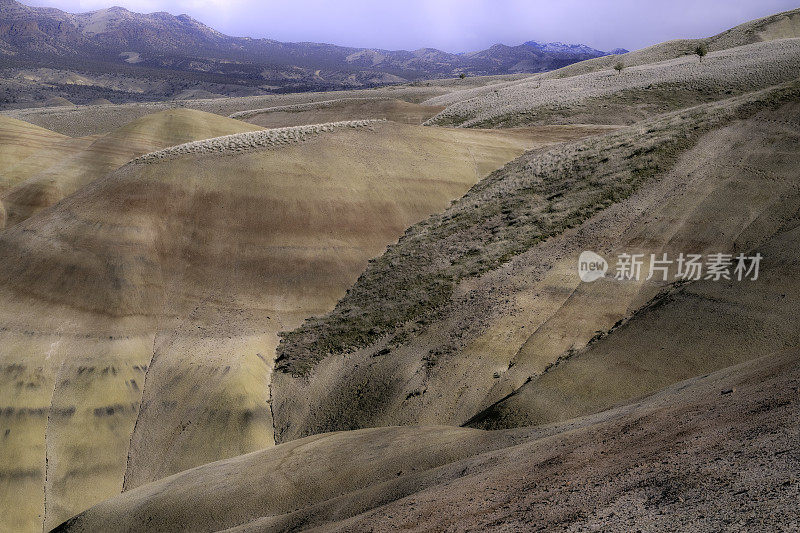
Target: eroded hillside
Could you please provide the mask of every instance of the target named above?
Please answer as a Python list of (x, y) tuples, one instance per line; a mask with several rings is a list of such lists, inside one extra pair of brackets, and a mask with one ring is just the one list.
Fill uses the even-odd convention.
[(568, 127), (506, 132), (433, 129), (387, 122), (364, 121), (351, 124), (237, 134), (185, 145), (146, 156), (84, 186), (54, 206), (0, 232), (0, 290), (5, 303), (0, 312), (0, 359), (2, 363), (2, 482), (4, 528), (31, 529), (51, 527), (91, 505), (122, 491), (201, 464), (273, 445), (270, 380), (278, 331), (295, 328), (308, 316), (329, 311), (362, 269), (408, 226), (444, 208), (484, 176), (530, 148), (583, 136), (597, 129)]
[[(448, 106), (445, 110), (430, 120), (430, 124), (501, 126), (541, 123), (567, 123), (592, 122), (626, 124), (661, 113), (706, 101), (713, 101), (793, 79), (799, 74), (795, 53), (787, 51), (792, 45), (788, 39), (800, 38), (800, 10), (793, 10), (752, 21), (705, 39), (686, 39), (669, 41), (631, 52), (584, 61), (551, 72), (482, 87), (473, 87), (432, 97), (424, 104)], [(710, 60), (711, 66), (702, 66), (694, 51), (702, 45), (711, 53), (702, 61)], [(615, 72), (615, 65), (622, 66), (621, 72)]]
[(723, 524), (731, 527), (776, 529), (799, 520), (797, 504), (797, 429), (799, 370), (797, 351), (788, 351), (676, 384), (645, 400), (593, 416), (538, 428), (485, 432), (449, 427), (379, 428), (312, 436), (244, 456), (199, 467), (125, 493), (93, 507), (59, 527), (58, 532), (88, 532), (107, 527), (116, 531), (141, 531), (144, 523), (150, 528), (183, 531), (275, 532), (288, 530), (335, 531), (495, 529), (499, 524), (518, 530), (557, 529), (576, 531), (605, 527), (622, 530), (655, 528), (667, 530), (713, 528)]
[(430, 105), (444, 105), (451, 99), (456, 99), (427, 124), (470, 127), (508, 127), (535, 124), (572, 123), (601, 123), (630, 124), (659, 114), (764, 88), (796, 79), (800, 73), (800, 39), (786, 39), (745, 45), (709, 53), (702, 61), (695, 54), (679, 54), (674, 58), (627, 67), (617, 73), (610, 65), (606, 69), (561, 76), (552, 74), (533, 77), (487, 90), (483, 90), (477, 95), (455, 93), (426, 101)]
[[(528, 153), (479, 183), (449, 209), (409, 229), (400, 241), (369, 267), (331, 313), (308, 321), (282, 339), (273, 391), (279, 442), (318, 432), (397, 424), (462, 424), (580, 349), (655, 298), (664, 283), (619, 283), (612, 279), (583, 285), (575, 273), (578, 253), (592, 249), (612, 257), (629, 250), (648, 254), (750, 251), (776, 237), (798, 210), (798, 84), (792, 84), (693, 108), (599, 137)], [(790, 309), (781, 309), (764, 332), (750, 336), (750, 350), (720, 350), (719, 356), (693, 356), (677, 347), (669, 358), (649, 360), (646, 380), (626, 372), (605, 384), (607, 400), (591, 397), (569, 412), (553, 406), (553, 420), (594, 411), (684, 378), (767, 353), (778, 343), (792, 343)], [(740, 315), (742, 320), (756, 312), (746, 295), (760, 290), (756, 284), (728, 289), (748, 303)], [(770, 285), (790, 290), (790, 268), (776, 268)], [(569, 386), (576, 386), (565, 361), (553, 370)], [(709, 343), (720, 332), (709, 323), (707, 329)], [(678, 308), (674, 316), (686, 318), (688, 309)], [(697, 342), (685, 333), (685, 349)], [(672, 364), (680, 352), (684, 364)], [(638, 386), (620, 386), (632, 378)], [(594, 379), (603, 380), (595, 367)]]

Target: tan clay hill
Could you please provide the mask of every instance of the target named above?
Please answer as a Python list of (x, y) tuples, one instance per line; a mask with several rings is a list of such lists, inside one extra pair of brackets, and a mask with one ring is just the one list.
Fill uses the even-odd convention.
[(76, 139), (9, 117), (0, 115), (0, 164), (3, 170), (0, 176), (0, 195), (34, 175), (87, 147), (92, 141), (88, 139)]
[[(606, 56), (573, 64), (563, 68), (517, 80), (438, 95), (422, 102), (423, 106), (448, 106), (426, 123), (470, 127), (506, 127), (537, 124), (582, 123), (630, 124), (659, 114), (764, 88), (796, 79), (800, 65), (800, 8), (747, 23), (707, 39), (674, 40), (617, 56)], [(707, 46), (708, 54), (701, 62), (694, 51), (701, 44)], [(613, 68), (618, 62), (625, 66), (619, 73)]]
[[(503, 427), (550, 422), (597, 411), (686, 378), (795, 344), (791, 267), (774, 267), (773, 278), (743, 285), (710, 284), (717, 293), (702, 312), (683, 308), (698, 296), (683, 296), (688, 301), (672, 308), (664, 302), (699, 289), (672, 287), (662, 283), (620, 283), (611, 278), (586, 285), (574, 274), (579, 253), (591, 249), (613, 259), (620, 253), (754, 253), (782, 231), (797, 209), (798, 128), (797, 81), (784, 84), (653, 117), (607, 135), (526, 154), (483, 181), (448, 210), (407, 231), (402, 240), (368, 268), (333, 312), (284, 335), (272, 389), (278, 443), (320, 432), (399, 424), (475, 424), (484, 427)], [(605, 355), (593, 355), (612, 340), (585, 349), (613, 329), (618, 339), (628, 318), (651, 306), (674, 313), (653, 324), (652, 338), (639, 332), (630, 336), (641, 340), (635, 358), (617, 345)], [(790, 65), (775, 81), (800, 75), (798, 39), (767, 41), (761, 63), (778, 53)], [(604, 102), (612, 103), (640, 81), (606, 72), (617, 85), (592, 107), (575, 103), (592, 121), (605, 116)], [(781, 288), (782, 296), (768, 314), (747, 295), (764, 294), (764, 283)], [(709, 71), (719, 84), (732, 83), (740, 73), (719, 71), (708, 61), (690, 75), (697, 82)], [(505, 100), (490, 96), (463, 102), (492, 114)], [(752, 23), (760, 31), (796, 17), (791, 12)], [(563, 80), (579, 94), (588, 81), (583, 73)], [(711, 321), (721, 300), (740, 310), (726, 310), (727, 320)], [(766, 70), (749, 66), (744, 75), (765, 83)], [(751, 52), (749, 45), (722, 50), (732, 56)], [(500, 83), (500, 91), (511, 91), (523, 82)], [(649, 98), (662, 98), (665, 94), (654, 88)], [(659, 61), (646, 67), (657, 71), (664, 68)], [(756, 316), (763, 327), (748, 326)], [(780, 255), (790, 259), (794, 247)]]
[[(335, 121), (349, 119), (406, 117), (417, 114), (420, 118), (419, 124), (439, 107), (417, 105), (422, 101), (435, 96), (487, 85), (510, 79), (519, 79), (520, 76), (487, 76), (454, 80), (435, 80), (422, 85), (400, 86), (361, 90), (309, 93), (295, 93), (259, 96), (218, 98), (177, 101), (134, 103), (111, 105), (86, 105), (70, 107), (42, 107), (3, 111), (0, 116), (7, 116), (73, 137), (81, 137), (106, 133), (122, 127), (138, 119), (161, 111), (179, 109), (192, 109), (224, 116), (236, 115), (240, 113), (260, 115), (266, 109), (285, 109), (300, 105), (309, 108), (329, 107), (325, 102), (352, 101), (356, 106), (361, 101), (383, 100), (391, 103), (371, 107), (372, 116), (357, 116), (347, 115), (355, 105), (337, 104), (332, 105), (334, 113), (328, 110), (330, 120)], [(304, 116), (311, 119), (309, 123), (326, 122), (308, 113)], [(375, 116), (382, 105), (387, 111)], [(393, 112), (391, 101), (399, 101), (394, 107)]]
[[(118, 168), (132, 159), (143, 154), (186, 142), (259, 129), (258, 127), (197, 110), (175, 109), (148, 115), (110, 133), (86, 139), (63, 138), (52, 132), (47, 133), (57, 137), (30, 154), (24, 161), (38, 164), (37, 172), (32, 172), (30, 163), (21, 171), (16, 167), (11, 169), (11, 176), (16, 184), (4, 191), (0, 191), (0, 201), (5, 206), (7, 226), (19, 223), (38, 211), (50, 206), (82, 187)], [(18, 142), (26, 142), (28, 135), (20, 131), (14, 139), (8, 139), (6, 146), (13, 146)], [(5, 121), (11, 121), (15, 119), (1, 117)]]
[(76, 105), (71, 102), (65, 98), (61, 97), (51, 97), (44, 102), (42, 106), (49, 107), (73, 107)]
[[(291, 133), (302, 130), (241, 133), (154, 154), (86, 185), (54, 206), (0, 232), (0, 299), (0, 358), (2, 362), (2, 505), (3, 527), (17, 529), (50, 528), (95, 503), (121, 491), (214, 460), (261, 449), (274, 443), (269, 387), (278, 332), (298, 326), (305, 317), (329, 310), (372, 258), (413, 223), (443, 209), (485, 175), (530, 148), (582, 136), (598, 129), (573, 127), (506, 132), (435, 129), (385, 122), (364, 122), (342, 126), (294, 140)], [(275, 132), (275, 143), (259, 145), (254, 139), (267, 139)]]
[(232, 114), (230, 118), (235, 118), (268, 128), (273, 128), (358, 119), (384, 119), (405, 124), (421, 124), (443, 110), (444, 106), (426, 106), (395, 99), (373, 97), (371, 98), (344, 98), (318, 102), (280, 106), (262, 109), (249, 110)]
[[(637, 146), (657, 161), (672, 134), (683, 138), (684, 128), (702, 130), (695, 143), (673, 155), (676, 162), (664, 173), (645, 177), (632, 194), (485, 274), (462, 281), (443, 317), (399, 347), (383, 350), (381, 344), (318, 362), (306, 381), (277, 373), (271, 406), (283, 445), (194, 468), (127, 491), (64, 523), (58, 531), (166, 529), (172, 531), (350, 531), (491, 528), (500, 524), (518, 529), (572, 527), (695, 529), (711, 523), (757, 522), (767, 528), (797, 521), (796, 436), (800, 380), (796, 339), (798, 211), (797, 145), (800, 89), (795, 84), (662, 118), (647, 125), (652, 133)], [(744, 250), (766, 258), (758, 281), (718, 283), (704, 280), (672, 286), (616, 282), (612, 277), (581, 285), (574, 273), (578, 250), (593, 242), (611, 257), (619, 250)], [(610, 159), (587, 190), (573, 185), (549, 211), (554, 218), (605, 185), (619, 187), (626, 168), (646, 168), (626, 157), (631, 131), (621, 130), (604, 136), (535, 152), (541, 171), (562, 172), (578, 155), (591, 161), (595, 153)], [(446, 211), (411, 229), (387, 256), (401, 270), (405, 247), (476, 207), (489, 210), (492, 197), (512, 201), (519, 190), (530, 193), (532, 182), (514, 172), (532, 163), (526, 156), (489, 177)], [(467, 422), (493, 428), (543, 424), (533, 427), (488, 432), (456, 427), (471, 414), (508, 390), (516, 392)], [(454, 332), (465, 342), (454, 351), (440, 350), (433, 365), (428, 355)], [(399, 424), (425, 427), (377, 427), (329, 434), (322, 431)], [(351, 294), (371, 276), (371, 266), (350, 290)], [(463, 323), (483, 324), (472, 333), (457, 326)], [(544, 179), (557, 192), (564, 184)], [(447, 239), (430, 242), (446, 249)], [(468, 233), (485, 231), (478, 223)]]

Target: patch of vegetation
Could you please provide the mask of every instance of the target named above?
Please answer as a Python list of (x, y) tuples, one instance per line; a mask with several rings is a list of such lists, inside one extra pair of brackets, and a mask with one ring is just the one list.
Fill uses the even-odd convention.
[(694, 49), (694, 53), (699, 57), (699, 61), (702, 62), (703, 58), (707, 55), (708, 51), (708, 49), (705, 43), (701, 43)]
[[(621, 121), (630, 124), (647, 117), (687, 108), (700, 104), (714, 102), (745, 93), (741, 88), (733, 87), (724, 90), (714, 87), (699, 85), (688, 86), (683, 84), (669, 83), (637, 88), (627, 88), (610, 95), (590, 98), (572, 105), (556, 105), (544, 106), (527, 111), (497, 115), (475, 123), (474, 128), (505, 128), (560, 124), (583, 123), (592, 123), (607, 124)], [(457, 125), (464, 122), (456, 122), (452, 125)]]
[(440, 117), (437, 114), (435, 123), (439, 126), (446, 127), (457, 127), (474, 118), (474, 115), (466, 114), (458, 114), (452, 113)]
[(294, 126), (238, 133), (207, 139), (185, 143), (149, 153), (132, 160), (130, 163), (152, 163), (162, 159), (190, 154), (233, 152), (242, 152), (251, 150), (275, 147), (302, 141), (310, 136), (348, 128), (354, 129), (368, 127), (386, 121), (383, 119), (372, 119), (366, 120), (342, 121), (310, 125)]
[(693, 146), (701, 135), (734, 120), (800, 97), (800, 81), (770, 89), (677, 112), (609, 134), (550, 149), (530, 152), (483, 179), (447, 210), (409, 228), (399, 241), (371, 263), (330, 314), (309, 319), (295, 331), (282, 333), (276, 364), (278, 370), (298, 376), (306, 375), (318, 361), (333, 353), (348, 353), (387, 338), (387, 345), (398, 345), (422, 331), (443, 314), (458, 281), (490, 271), (541, 242), (581, 224), (597, 212), (630, 196), (647, 180), (671, 168), (682, 153)]

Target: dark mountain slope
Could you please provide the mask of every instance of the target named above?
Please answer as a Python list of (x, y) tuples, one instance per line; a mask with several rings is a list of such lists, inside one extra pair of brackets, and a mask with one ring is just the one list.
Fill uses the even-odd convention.
[[(606, 53), (582, 45), (542, 44), (530, 42), (517, 46), (496, 45), (486, 50), (467, 54), (454, 54), (427, 48), (411, 51), (393, 51), (355, 48), (309, 42), (285, 43), (274, 40), (227, 36), (186, 15), (174, 16), (168, 13), (139, 14), (117, 7), (79, 14), (73, 14), (50, 8), (29, 7), (14, 0), (0, 0), (0, 64), (8, 68), (0, 74), (7, 79), (17, 77), (21, 69), (47, 67), (84, 74), (124, 75), (136, 79), (181, 81), (177, 87), (146, 87), (155, 96), (171, 96), (189, 88), (229, 95), (233, 89), (218, 86), (228, 84), (246, 87), (255, 94), (279, 90), (333, 89), (372, 86), (426, 78), (453, 77), (460, 74), (483, 75), (547, 71), (580, 61), (601, 56)], [(108, 95), (87, 92), (85, 83), (75, 88), (87, 101)]]

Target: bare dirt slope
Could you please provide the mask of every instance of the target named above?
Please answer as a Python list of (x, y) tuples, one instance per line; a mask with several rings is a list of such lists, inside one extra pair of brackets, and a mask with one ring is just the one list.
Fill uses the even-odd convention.
[[(782, 222), (777, 235), (754, 250), (767, 258), (758, 280), (743, 284), (735, 281), (718, 283), (704, 280), (669, 289), (627, 318), (606, 336), (591, 343), (584, 351), (568, 354), (554, 366), (531, 376), (531, 380), (512, 394), (473, 418), (467, 425), (490, 428), (524, 426), (568, 419), (578, 414), (590, 413), (640, 395), (671, 382), (743, 361), (762, 354), (800, 345), (795, 317), (799, 314), (800, 288), (795, 280), (799, 219), (794, 217)], [(516, 356), (521, 364), (538, 358), (536, 342), (527, 342)]]
[(74, 104), (65, 98), (61, 97), (52, 97), (48, 99), (42, 104), (46, 107), (54, 107), (58, 108), (63, 107), (75, 107), (75, 104)]
[[(694, 113), (721, 120), (729, 103), (702, 107), (586, 141), (528, 154), (489, 178), (445, 212), (411, 229), (400, 243), (369, 268), (330, 315), (310, 320), (283, 338), (273, 392), (278, 442), (326, 431), (399, 424), (462, 424), (523, 386), (504, 411), (521, 426), (589, 413), (677, 381), (797, 344), (794, 223), (800, 205), (798, 159), (800, 109), (794, 89), (779, 106), (709, 127), (688, 118)], [(612, 278), (618, 253), (725, 253), (760, 251), (765, 256), (761, 280), (747, 283), (703, 283), (687, 286), (649, 314), (643, 330), (620, 328), (585, 353), (580, 352), (588, 343), (651, 302), (666, 285), (656, 280), (635, 282), (619, 282)], [(591, 284), (581, 283), (575, 269), (581, 251), (594, 249), (612, 260), (609, 277)], [(412, 298), (395, 287), (419, 286)], [(685, 145), (687, 131), (707, 131)], [(480, 255), (470, 252), (480, 243)]]
[[(603, 122), (618, 113), (625, 128), (550, 125), (516, 130), (447, 129), (368, 121), (237, 134), (147, 154), (0, 234), (0, 396), (0, 528), (46, 529), (110, 497), (65, 525), (63, 529), (276, 530), (313, 528), (346, 530), (506, 528), (638, 529), (761, 528), (797, 524), (798, 286), (796, 281), (800, 201), (800, 89), (795, 18), (785, 15), (730, 32), (702, 63), (685, 55), (654, 57), (619, 74), (593, 69), (463, 91), (434, 123), (490, 126), (544, 122)], [(622, 253), (762, 253), (759, 280), (687, 283), (613, 280), (615, 255)], [(137, 115), (147, 108), (101, 106), (34, 115), (72, 131), (95, 132), (104, 118)], [(222, 115), (299, 103), (326, 112), (318, 94), (279, 100), (207, 100), (197, 104)], [(611, 274), (591, 284), (579, 282), (575, 265), (581, 250), (598, 251), (611, 260)], [(456, 90), (444, 85), (396, 89), (408, 103)]]
[(213, 152), (145, 158), (125, 166), (0, 234), (0, 362), (0, 443), (1, 527), (24, 531), (51, 527), (93, 504), (121, 491), (200, 464), (260, 449), (273, 443), (270, 382), (278, 331), (297, 327), (307, 315), (328, 311), (368, 263), (410, 225), (444, 208), (484, 176), (529, 148), (585, 135), (595, 130), (571, 127), (522, 132), (446, 130), (384, 122), (328, 132), (267, 148), (240, 147), (233, 139), (207, 141)]
[[(36, 160), (39, 167), (37, 172), (28, 171), (24, 181), (18, 179), (14, 187), (0, 193), (0, 201), (5, 205), (7, 226), (18, 224), (38, 211), (52, 205), (87, 184), (109, 173), (136, 157), (152, 151), (187, 142), (260, 129), (255, 126), (209, 113), (187, 109), (174, 109), (152, 114), (132, 122), (110, 133), (97, 137), (86, 147), (84, 142), (81, 150), (72, 149), (71, 153), (49, 158), (37, 153), (25, 160)], [(65, 138), (60, 145), (73, 146), (82, 140)]]
[(40, 171), (77, 152), (89, 145), (92, 141), (88, 139), (75, 139), (10, 117), (0, 116), (0, 167), (2, 171), (0, 175), (0, 194), (11, 188)]
[(59, 527), (57, 531), (216, 531), (474, 531), (495, 529), (514, 530), (639, 530), (643, 531), (723, 529), (745, 531), (780, 529), (800, 525), (798, 509), (800, 454), (800, 367), (797, 352), (791, 350), (679, 383), (640, 401), (592, 416), (533, 429), (488, 432), (442, 427), (395, 427), (316, 435), (248, 455), (202, 466), (133, 490), (95, 506)]
[(554, 76), (563, 77), (595, 71), (611, 69), (618, 60), (629, 66), (634, 66), (663, 61), (683, 55), (692, 55), (698, 45), (705, 44), (710, 52), (715, 52), (752, 44), (775, 40), (796, 38), (800, 37), (800, 8), (784, 12), (747, 22), (710, 37), (698, 39), (681, 39), (673, 40), (623, 54), (598, 58), (567, 66), (554, 72)]
[(232, 114), (230, 118), (235, 118), (267, 128), (272, 128), (360, 119), (384, 119), (400, 123), (413, 124), (421, 124), (444, 109), (444, 106), (425, 106), (395, 99), (365, 98), (347, 98), (314, 103), (300, 104), (253, 110)]

